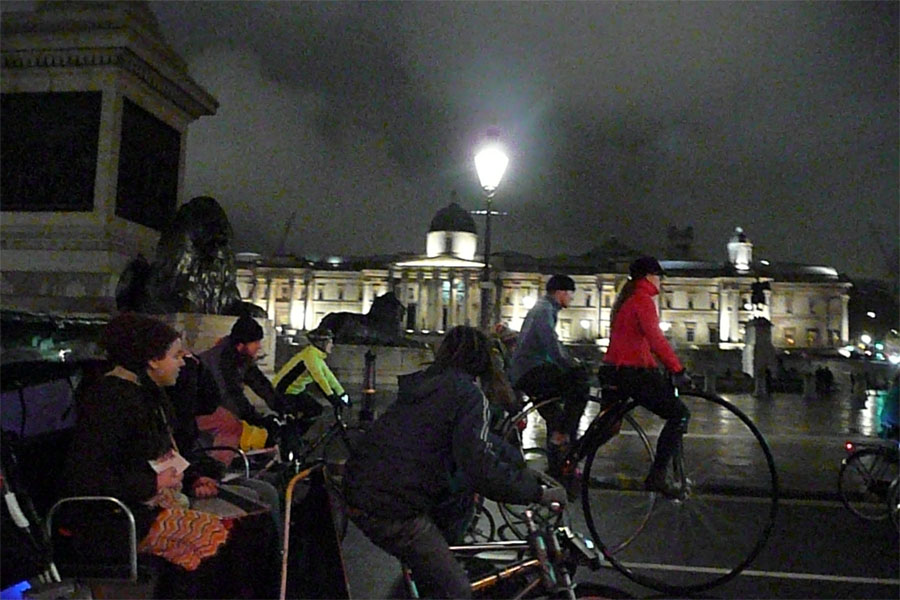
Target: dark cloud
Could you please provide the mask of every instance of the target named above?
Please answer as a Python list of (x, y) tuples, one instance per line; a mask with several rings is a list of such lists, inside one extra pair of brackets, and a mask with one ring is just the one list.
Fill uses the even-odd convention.
[(885, 265), (871, 231), (896, 247), (900, 231), (898, 200), (898, 3), (708, 2), (704, 3), (500, 2), (313, 3), (309, 2), (168, 2), (151, 4), (169, 41), (187, 59), (192, 75), (221, 101), (220, 113), (191, 125), (185, 181), (188, 195), (210, 194), (221, 200), (234, 224), (240, 249), (274, 252), (288, 215), (298, 213), (285, 249), (300, 253), (361, 253), (423, 250), (426, 225), (455, 188), (466, 206), (482, 204), (470, 155), (488, 125), (500, 126), (512, 163), (494, 202), (509, 214), (496, 224), (494, 248), (545, 254), (583, 252), (613, 235), (631, 245), (659, 252), (667, 225), (695, 226), (697, 252), (703, 258), (720, 258), (733, 226), (744, 226), (761, 254), (777, 259), (828, 263), (852, 274), (882, 274)]

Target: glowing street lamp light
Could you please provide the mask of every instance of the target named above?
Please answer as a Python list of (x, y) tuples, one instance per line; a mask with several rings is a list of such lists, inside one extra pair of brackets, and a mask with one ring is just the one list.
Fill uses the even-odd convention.
[(490, 302), (492, 285), (490, 278), (491, 234), (492, 199), (508, 165), (509, 160), (496, 140), (497, 136), (496, 132), (489, 132), (487, 142), (476, 154), (474, 158), (477, 173), (487, 201), (484, 247), (484, 268), (482, 273), (481, 294), (480, 327), (486, 331), (490, 326)]

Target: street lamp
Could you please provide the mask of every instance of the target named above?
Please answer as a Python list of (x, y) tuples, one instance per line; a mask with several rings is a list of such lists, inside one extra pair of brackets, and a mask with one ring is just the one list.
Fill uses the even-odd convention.
[(489, 304), (492, 285), (490, 279), (491, 233), (492, 199), (508, 164), (508, 158), (496, 140), (496, 135), (489, 134), (489, 140), (476, 154), (474, 159), (481, 186), (485, 194), (487, 203), (484, 248), (484, 268), (482, 273), (481, 294), (480, 327), (486, 331), (490, 326)]

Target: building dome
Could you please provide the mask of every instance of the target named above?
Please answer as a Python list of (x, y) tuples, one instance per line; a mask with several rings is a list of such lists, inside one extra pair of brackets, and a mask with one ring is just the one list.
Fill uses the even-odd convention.
[(447, 232), (465, 232), (477, 234), (475, 223), (471, 215), (458, 204), (453, 202), (437, 212), (431, 222), (429, 232), (434, 232), (438, 231)]
[(477, 235), (475, 223), (470, 214), (454, 201), (452, 203), (438, 211), (432, 220), (426, 239), (426, 256), (431, 257), (448, 255), (467, 260), (473, 260), (477, 245)]

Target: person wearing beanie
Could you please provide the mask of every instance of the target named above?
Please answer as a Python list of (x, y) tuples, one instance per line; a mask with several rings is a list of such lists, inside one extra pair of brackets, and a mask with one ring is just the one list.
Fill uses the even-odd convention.
[(279, 414), (283, 412), (284, 405), (283, 400), (256, 364), (258, 355), (262, 347), (263, 329), (251, 316), (244, 315), (239, 317), (233, 325), (230, 333), (211, 348), (199, 355), (201, 362), (211, 373), (219, 392), (220, 410), (198, 420), (199, 428), (223, 443), (225, 437), (235, 431), (240, 432), (240, 438), (251, 444), (247, 449), (272, 444), (279, 428), (274, 415), (266, 416), (259, 413), (244, 393), (245, 384), (263, 400), (270, 409)]
[(659, 294), (664, 269), (653, 256), (641, 256), (628, 267), (630, 277), (617, 296), (611, 311), (611, 326), (610, 343), (604, 359), (605, 367), (601, 367), (599, 378), (615, 385), (623, 396), (631, 398), (666, 421), (658, 439), (655, 458), (645, 482), (645, 488), (650, 491), (659, 492), (669, 497), (677, 497), (680, 491), (674, 487), (667, 474), (667, 467), (677, 446), (686, 430), (690, 414), (684, 403), (676, 397), (674, 389), (668, 378), (658, 371), (657, 358), (673, 376), (677, 387), (690, 385), (690, 378), (659, 327), (659, 318), (653, 297)]
[(564, 458), (576, 436), (579, 422), (587, 402), (590, 388), (587, 372), (571, 358), (557, 336), (556, 329), (559, 310), (569, 307), (574, 296), (575, 286), (574, 280), (567, 275), (555, 274), (547, 282), (545, 295), (536, 302), (526, 315), (511, 362), (509, 375), (514, 389), (522, 391), (531, 398), (560, 396), (563, 402), (547, 404), (539, 410), (547, 423), (548, 475), (562, 481), (574, 490), (576, 473), (563, 473)]
[(346, 407), (350, 405), (350, 398), (325, 361), (326, 357), (330, 354), (334, 347), (333, 336), (331, 330), (319, 328), (306, 334), (310, 344), (292, 357), (279, 371), (273, 380), (277, 392), (283, 394), (291, 412), (300, 417), (304, 424), (299, 432), (301, 436), (323, 412), (323, 408), (314, 395), (309, 392), (310, 384), (315, 383), (315, 388), (335, 407)]

